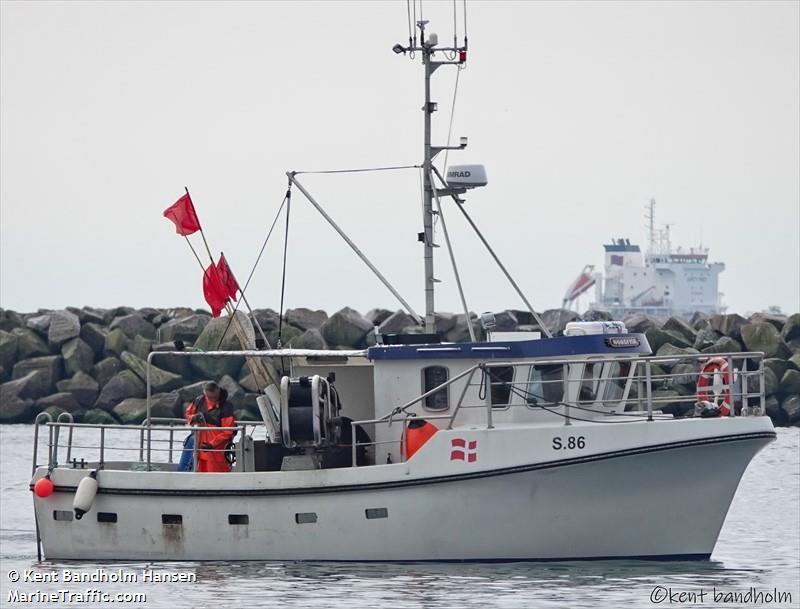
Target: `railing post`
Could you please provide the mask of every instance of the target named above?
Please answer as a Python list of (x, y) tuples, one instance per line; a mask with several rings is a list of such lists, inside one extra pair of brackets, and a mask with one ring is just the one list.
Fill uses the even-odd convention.
[(99, 465), (99, 469), (104, 469), (104, 457), (105, 441), (104, 443), (105, 437), (105, 427), (100, 427), (100, 448)]
[(170, 424), (169, 439), (168, 463), (173, 464), (173, 453), (174, 433), (173, 424)]
[(749, 413), (750, 409), (750, 403), (747, 388), (747, 358), (743, 358), (741, 364), (742, 368), (740, 372), (741, 386), (742, 414)]
[(140, 462), (144, 462), (144, 428), (140, 428), (140, 441), (139, 460)]
[(239, 444), (240, 461), (241, 467), (241, 472), (246, 472), (246, 465), (244, 457), (245, 450), (246, 428), (246, 423), (242, 427), (242, 432)]
[(54, 429), (52, 425), (48, 425), (48, 469), (52, 469), (54, 467), (53, 460), (53, 453), (52, 455), (53, 447), (54, 433)]
[(765, 399), (765, 394), (764, 371), (764, 362), (762, 357), (759, 361), (759, 376), (760, 398), (760, 416), (766, 416)]
[(356, 434), (356, 426), (355, 422), (351, 422), (351, 457), (352, 461), (351, 466), (353, 467), (357, 467), (357, 457)]
[(565, 409), (565, 426), (571, 426), (570, 409), (570, 404), (568, 395), (569, 389), (569, 366), (565, 362), (562, 367), (563, 394)]
[(195, 426), (191, 431), (193, 442), (193, 467), (192, 471), (197, 473), (198, 457), (198, 430)]
[(476, 370), (477, 370), (477, 367), (473, 367), (473, 368), (460, 395), (457, 403), (454, 409), (451, 417), (448, 423), (447, 429), (452, 429), (456, 415), (460, 409), (464, 399), (467, 391), (470, 386)]
[(492, 406), (492, 380), (488, 365), (483, 370), (486, 382), (485, 401), (487, 412), (487, 429), (493, 429)]
[(729, 412), (729, 417), (735, 417), (735, 393), (734, 389), (735, 381), (735, 370), (733, 366), (733, 360), (732, 356), (728, 355), (727, 359), (728, 369), (728, 392), (730, 396), (730, 400), (731, 402)]
[(653, 421), (653, 414), (652, 391), (652, 384), (651, 377), (652, 379), (651, 361), (646, 359), (645, 365), (645, 369), (646, 389), (648, 421)]

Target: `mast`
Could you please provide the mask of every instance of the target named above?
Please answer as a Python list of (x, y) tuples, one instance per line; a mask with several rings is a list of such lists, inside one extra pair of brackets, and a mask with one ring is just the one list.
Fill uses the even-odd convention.
[[(424, 116), (423, 153), (423, 231), (420, 235), (424, 250), (425, 300), (425, 333), (435, 333), (435, 283), (439, 283), (434, 274), (434, 266), (433, 251), (435, 247), (433, 230), (434, 208), (433, 210), (434, 188), (432, 175), (433, 169), (433, 160), (440, 151), (450, 149), (463, 149), (466, 145), (465, 141), (458, 146), (431, 146), (431, 127), (432, 115), (437, 109), (437, 103), (430, 100), (430, 87), (431, 77), (437, 68), (443, 65), (451, 65), (460, 66), (466, 62), (467, 42), (465, 36), (463, 46), (439, 47), (437, 34), (431, 33), (426, 37), (427, 20), (418, 20), (415, 25), (420, 31), (419, 43), (415, 37), (409, 39), (409, 45), (405, 47), (399, 44), (394, 45), (393, 51), (398, 54), (409, 54), (413, 58), (415, 53), (420, 53), (424, 69), (424, 103), (422, 108)], [(436, 52), (450, 54), (455, 59), (440, 61), (433, 59)]]

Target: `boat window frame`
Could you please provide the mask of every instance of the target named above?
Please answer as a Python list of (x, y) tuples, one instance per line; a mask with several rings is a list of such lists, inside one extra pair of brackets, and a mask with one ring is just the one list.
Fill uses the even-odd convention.
[[(512, 372), (510, 381), (493, 381), (488, 388), (491, 398), (490, 396), (491, 407), (493, 411), (504, 411), (509, 409), (514, 405), (514, 399), (515, 395), (514, 390), (515, 380), (517, 376), (517, 366), (511, 365), (505, 366), (493, 366), (488, 370), (500, 370), (511, 369)], [(508, 397), (506, 403), (495, 403), (492, 393), (495, 387), (499, 387), (502, 385), (500, 384), (509, 386), (508, 393)]]
[[(421, 368), (420, 373), (422, 392), (424, 394), (438, 386), (449, 381), (451, 376), (449, 367), (439, 364), (431, 364)], [(447, 385), (435, 393), (423, 399), (422, 404), (423, 409), (429, 412), (438, 413), (443, 413), (449, 411), (451, 406), (450, 401), (450, 386)], [(426, 371), (435, 368), (444, 370), (446, 374), (445, 380), (429, 388), (426, 382)], [(442, 391), (445, 392), (445, 398), (446, 408), (432, 408), (428, 406), (428, 400), (432, 398), (436, 398)]]
[[(526, 376), (525, 393), (527, 394), (534, 382), (531, 377), (534, 371), (539, 367), (560, 368), (560, 377), (559, 381), (561, 389), (561, 396), (559, 400), (555, 402), (545, 402), (540, 405), (531, 403), (527, 395), (524, 400), (524, 404), (529, 410), (541, 412), (542, 408), (559, 408), (563, 406), (566, 400), (565, 389), (565, 375), (568, 375), (569, 370), (567, 364), (554, 364), (543, 361), (541, 363), (531, 362), (527, 369), (528, 372)], [(543, 380), (538, 382), (542, 385), (544, 391)], [(554, 385), (555, 381), (546, 381)]]

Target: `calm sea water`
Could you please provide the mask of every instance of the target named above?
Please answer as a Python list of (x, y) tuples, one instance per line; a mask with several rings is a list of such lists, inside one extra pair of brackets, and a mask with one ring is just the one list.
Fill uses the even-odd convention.
[[(356, 564), (284, 562), (243, 563), (231, 562), (150, 564), (146, 563), (37, 562), (31, 496), (28, 490), (33, 426), (0, 426), (0, 606), (78, 606), (164, 608), (193, 607), (359, 607), (416, 608), (443, 607), (799, 607), (800, 599), (800, 429), (778, 429), (778, 439), (757, 455), (745, 474), (731, 508), (711, 561), (666, 563), (639, 561), (485, 564)], [(12, 572), (62, 573), (63, 568), (90, 574), (98, 569), (139, 573), (144, 569), (195, 574), (196, 583), (11, 583)], [(67, 589), (77, 594), (93, 588), (110, 594), (140, 592), (146, 594), (146, 603), (9, 603), (9, 592), (59, 591)], [(791, 603), (770, 601), (773, 592), (791, 594)], [(750, 593), (761, 594), (761, 602), (724, 595)]]

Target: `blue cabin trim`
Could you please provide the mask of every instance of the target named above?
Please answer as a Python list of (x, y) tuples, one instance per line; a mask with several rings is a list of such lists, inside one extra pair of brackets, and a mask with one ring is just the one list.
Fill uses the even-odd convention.
[(368, 348), (367, 355), (370, 360), (457, 359), (526, 359), (530, 358), (628, 354), (651, 354), (650, 346), (644, 334), (606, 334), (598, 335), (565, 336), (555, 338), (508, 342), (443, 343), (439, 344), (375, 346)]

